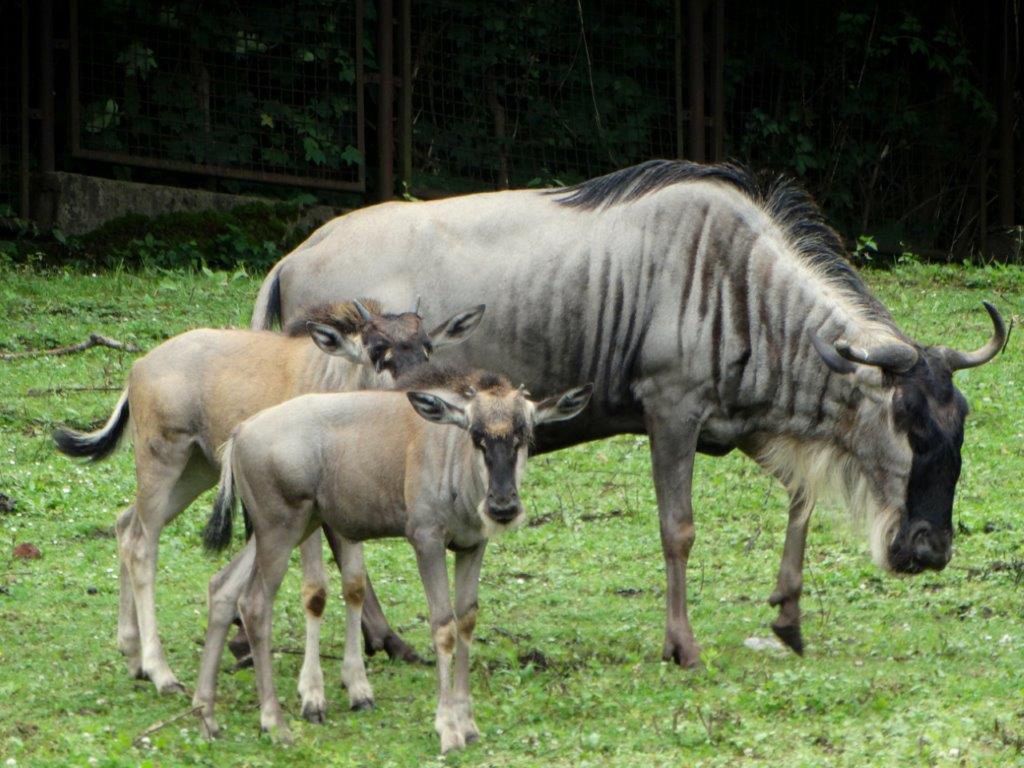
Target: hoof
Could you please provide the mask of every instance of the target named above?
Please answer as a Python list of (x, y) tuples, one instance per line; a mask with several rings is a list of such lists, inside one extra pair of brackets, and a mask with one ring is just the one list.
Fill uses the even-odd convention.
[(204, 739), (211, 740), (217, 739), (220, 734), (220, 730), (218, 724), (212, 717), (208, 718), (200, 716), (200, 732)]
[(250, 644), (246, 635), (240, 631), (238, 634), (227, 643), (229, 650), (239, 663), (246, 659), (250, 658), (251, 652)]
[(253, 659), (250, 654), (239, 659), (233, 666), (229, 672), (232, 674), (246, 668), (252, 668), (254, 665)]
[(326, 708), (323, 703), (317, 704), (311, 703), (303, 704), (301, 715), (306, 721), (315, 724), (324, 724), (326, 721)]
[(281, 725), (261, 726), (261, 733), (269, 737), (272, 743), (286, 746), (294, 744), (294, 738), (290, 730), (287, 725)]
[(662, 657), (663, 661), (671, 661), (683, 668), (690, 669), (698, 669), (703, 666), (701, 661), (699, 648), (695, 644), (688, 647), (675, 643), (666, 643)]
[(477, 742), (482, 737), (475, 725), (469, 725), (464, 731), (464, 740), (467, 745)]
[(455, 730), (444, 730), (441, 735), (441, 751), (443, 755), (455, 750), (464, 748), (466, 744), (463, 734)]
[(773, 632), (783, 643), (799, 656), (803, 656), (804, 650), (804, 643), (802, 637), (801, 629), (798, 624), (778, 625), (773, 623), (771, 626)]
[(187, 692), (184, 686), (176, 680), (172, 680), (158, 687), (158, 692), (162, 695), (187, 695)]
[(148, 674), (141, 667), (135, 668), (129, 666), (129, 671), (132, 676), (134, 680), (144, 680), (148, 681), (150, 679)]
[(350, 711), (369, 711), (375, 709), (375, 702), (371, 699), (361, 699), (350, 703)]
[(412, 664), (421, 664), (425, 663), (423, 658), (408, 644), (400, 637), (396, 634), (392, 632), (387, 635), (383, 642), (383, 649), (391, 660), (397, 660)]

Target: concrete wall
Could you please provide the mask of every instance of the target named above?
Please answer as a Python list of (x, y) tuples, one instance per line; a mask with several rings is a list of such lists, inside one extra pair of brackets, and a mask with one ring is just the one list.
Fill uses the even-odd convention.
[[(226, 210), (251, 202), (270, 203), (274, 202), (263, 198), (159, 185), (120, 181), (63, 172), (36, 175), (34, 180), (33, 209), (37, 223), (44, 229), (56, 228), (69, 235), (79, 235), (92, 230), (112, 219), (128, 214), (151, 216), (179, 211)], [(328, 206), (314, 206), (305, 211), (299, 226), (316, 226), (334, 217), (339, 211)]]

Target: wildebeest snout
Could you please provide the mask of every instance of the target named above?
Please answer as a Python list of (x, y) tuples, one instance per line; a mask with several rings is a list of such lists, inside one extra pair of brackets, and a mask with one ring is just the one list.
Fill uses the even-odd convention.
[(894, 571), (915, 574), (925, 570), (943, 570), (952, 557), (952, 533), (937, 528), (927, 521), (918, 520), (908, 526), (898, 534), (890, 549), (890, 558)]
[(521, 511), (519, 496), (516, 490), (502, 492), (490, 491), (487, 496), (486, 510), (489, 516), (500, 524), (506, 524), (512, 521)]

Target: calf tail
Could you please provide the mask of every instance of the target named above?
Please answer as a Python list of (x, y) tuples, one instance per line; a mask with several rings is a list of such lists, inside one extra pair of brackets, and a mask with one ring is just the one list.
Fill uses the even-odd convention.
[(250, 328), (256, 330), (270, 330), (276, 321), (280, 325), (282, 321), (281, 310), (280, 280), (279, 275), (283, 259), (276, 263), (262, 283), (257, 296), (250, 323)]
[(231, 539), (235, 509), (235, 488), (234, 473), (232, 465), (233, 436), (221, 447), (220, 456), (222, 465), (217, 495), (213, 507), (212, 513), (203, 532), (204, 548), (210, 552), (218, 552), (226, 548)]
[(129, 419), (130, 414), (128, 398), (128, 388), (126, 387), (108, 420), (101, 429), (88, 433), (80, 432), (61, 427), (53, 431), (53, 438), (58, 449), (66, 455), (77, 458), (87, 457), (94, 462), (107, 458), (117, 448)]

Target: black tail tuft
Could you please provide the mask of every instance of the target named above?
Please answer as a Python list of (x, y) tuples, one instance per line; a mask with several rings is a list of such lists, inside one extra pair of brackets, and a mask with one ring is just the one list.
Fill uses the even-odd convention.
[(247, 543), (252, 536), (254, 531), (251, 518), (247, 508), (243, 501), (242, 505), (242, 511), (245, 535), (245, 539)]
[(232, 487), (222, 484), (219, 488), (213, 507), (213, 511), (203, 531), (203, 540), (204, 548), (209, 552), (219, 552), (226, 548), (231, 539), (233, 526), (234, 506), (234, 496)]
[(79, 432), (61, 427), (54, 430), (53, 437), (58, 449), (66, 455), (77, 458), (87, 458), (94, 462), (105, 459), (116, 450), (129, 419), (128, 393), (125, 389), (111, 416), (103, 427), (91, 433)]

